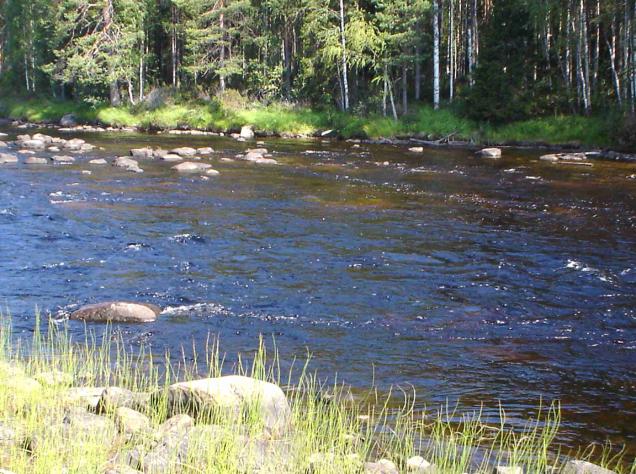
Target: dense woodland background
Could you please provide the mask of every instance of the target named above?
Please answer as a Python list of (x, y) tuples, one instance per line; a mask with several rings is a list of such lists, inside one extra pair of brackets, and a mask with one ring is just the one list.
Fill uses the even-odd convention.
[(335, 107), (357, 113), (381, 113), (398, 118), (418, 103), (429, 103), (436, 107), (459, 107), (468, 117), (493, 123), (552, 114), (591, 114), (610, 111), (633, 115), (636, 108), (636, 0), (0, 0), (0, 88), (16, 96), (41, 95), (92, 102), (108, 100), (113, 104), (144, 102), (150, 91), (165, 87), (185, 97), (204, 99), (229, 90), (239, 91), (241, 96), (264, 102), (285, 101), (315, 107)]

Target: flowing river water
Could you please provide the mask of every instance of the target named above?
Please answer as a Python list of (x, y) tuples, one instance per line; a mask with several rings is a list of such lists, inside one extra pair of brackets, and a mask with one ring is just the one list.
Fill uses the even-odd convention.
[[(559, 440), (573, 448), (608, 439), (636, 454), (636, 182), (634, 165), (596, 161), (593, 167), (561, 166), (537, 160), (542, 150), (505, 150), (503, 160), (476, 159), (470, 150), (428, 149), (418, 155), (398, 146), (272, 139), (266, 141), (279, 166), (223, 161), (249, 146), (227, 138), (114, 133), (74, 134), (102, 148), (67, 166), (0, 165), (0, 302), (12, 312), (17, 330), (28, 334), (33, 328), (35, 306), (57, 318), (81, 304), (112, 300), (153, 302), (166, 309), (155, 324), (117, 328), (129, 344), (149, 343), (156, 352), (204, 342), (209, 332), (220, 337), (221, 350), (231, 354), (256, 348), (259, 334), (274, 336), (283, 361), (312, 352), (311, 368), (359, 388), (416, 387), (420, 404), (458, 403), (463, 409), (482, 408), (486, 417), (497, 415), (499, 400), (514, 421), (532, 415), (541, 401), (561, 400), (564, 421)], [(107, 166), (89, 166), (88, 159), (125, 155), (131, 147), (146, 147), (211, 146), (217, 151), (206, 159), (222, 174), (204, 181), (199, 175), (180, 175), (167, 163), (142, 159), (143, 175)], [(71, 331), (83, 332), (82, 324), (71, 324)], [(11, 140), (19, 131), (5, 128)]]

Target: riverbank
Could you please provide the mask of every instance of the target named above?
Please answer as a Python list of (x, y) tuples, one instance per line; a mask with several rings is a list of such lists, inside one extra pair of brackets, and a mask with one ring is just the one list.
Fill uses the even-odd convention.
[[(477, 413), (461, 414), (447, 407), (427, 412), (414, 409), (414, 395), (404, 395), (403, 403), (396, 406), (372, 390), (366, 395), (354, 397), (344, 385), (325, 386), (302, 365), (288, 374), (281, 373), (276, 353), (271, 357), (262, 341), (227, 370), (219, 345), (210, 338), (198, 360), (153, 356), (147, 347), (131, 348), (110, 330), (86, 331), (85, 341), (72, 342), (63, 325), (51, 323), (41, 331), (37, 315), (33, 338), (25, 341), (12, 334), (11, 320), (3, 318), (0, 327), (0, 467), (16, 473), (80, 472), (84, 473), (187, 472), (228, 472), (397, 473), (401, 472), (440, 473), (489, 472), (498, 466), (497, 473), (529, 473), (550, 472), (604, 474), (612, 473), (582, 461), (568, 461), (554, 441), (559, 428), (560, 416), (558, 405), (542, 409), (524, 426), (509, 426), (502, 411), (501, 424), (496, 426), (484, 424)], [(586, 454), (618, 473), (631, 473), (636, 465), (625, 464), (621, 457), (596, 450)]]
[(164, 130), (179, 129), (202, 130), (229, 133), (239, 131), (243, 125), (250, 124), (262, 135), (294, 136), (336, 136), (342, 138), (365, 138), (370, 139), (407, 137), (443, 143), (449, 141), (467, 142), (476, 145), (547, 145), (574, 148), (615, 146), (616, 121), (610, 118), (598, 117), (564, 116), (532, 119), (496, 127), (472, 122), (447, 109), (436, 111), (423, 105), (398, 121), (377, 115), (359, 116), (339, 112), (334, 110), (320, 111), (278, 104), (267, 106), (256, 105), (226, 106), (217, 102), (193, 101), (160, 106), (152, 110), (142, 107), (116, 107), (39, 99), (26, 100), (0, 99), (0, 117), (37, 123), (59, 123), (63, 116), (72, 115), (78, 123), (118, 127), (133, 127), (144, 130)]

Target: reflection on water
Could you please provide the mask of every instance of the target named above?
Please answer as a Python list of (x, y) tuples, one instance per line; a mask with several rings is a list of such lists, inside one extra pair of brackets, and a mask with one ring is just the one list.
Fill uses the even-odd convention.
[[(53, 315), (84, 303), (115, 299), (149, 301), (167, 308), (158, 323), (120, 328), (131, 343), (149, 342), (157, 352), (205, 340), (208, 332), (221, 335), (222, 349), (231, 353), (255, 348), (259, 333), (274, 335), (284, 360), (312, 351), (313, 365), (323, 377), (334, 375), (357, 387), (368, 387), (374, 379), (385, 390), (392, 384), (414, 384), (424, 405), (459, 400), (464, 407), (485, 406), (486, 415), (496, 415), (499, 399), (513, 418), (526, 416), (543, 399), (561, 399), (564, 410), (562, 441), (577, 445), (608, 438), (636, 453), (636, 180), (626, 179), (635, 169), (619, 163), (596, 163), (593, 168), (562, 167), (536, 160), (540, 151), (509, 151), (501, 161), (474, 159), (469, 151), (439, 149), (415, 155), (397, 147), (269, 141), (279, 166), (264, 166), (229, 160), (245, 145), (219, 138), (118, 135), (88, 135), (84, 138), (105, 149), (66, 167), (0, 167), (0, 297), (16, 317), (19, 328), (28, 332), (36, 304)], [(142, 161), (142, 176), (107, 167), (92, 167), (93, 175), (82, 175), (89, 158), (118, 156), (145, 144), (167, 148), (179, 145), (212, 146), (217, 151), (207, 159), (222, 175), (205, 180), (196, 175), (179, 176), (164, 162)]]

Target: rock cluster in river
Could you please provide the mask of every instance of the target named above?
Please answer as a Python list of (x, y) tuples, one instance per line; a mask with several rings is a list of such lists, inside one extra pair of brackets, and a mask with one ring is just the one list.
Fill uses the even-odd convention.
[(590, 156), (594, 156), (594, 153), (558, 153), (556, 154), (548, 154), (540, 156), (540, 160), (543, 161), (564, 165), (583, 166), (591, 167), (594, 165), (588, 161)]
[(69, 315), (71, 320), (79, 320), (87, 322), (112, 323), (145, 323), (155, 321), (161, 312), (160, 308), (152, 304), (124, 302), (106, 302), (102, 303), (83, 306)]

